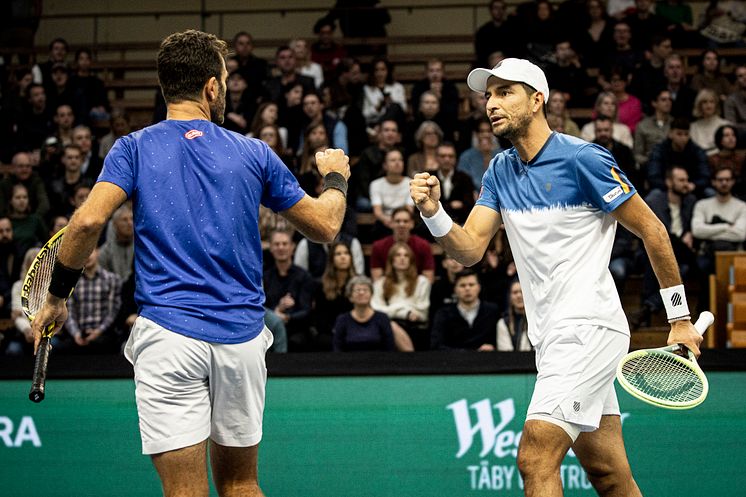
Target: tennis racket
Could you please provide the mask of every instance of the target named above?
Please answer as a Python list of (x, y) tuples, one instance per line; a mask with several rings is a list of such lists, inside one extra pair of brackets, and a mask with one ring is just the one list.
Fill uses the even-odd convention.
[[(42, 247), (27, 272), (21, 290), (21, 303), (23, 311), (32, 322), (34, 318), (41, 309), (46, 299), (56, 257), (66, 228), (63, 227)], [(47, 371), (47, 367), (51, 346), (50, 340), (56, 323), (51, 323), (46, 329), (41, 339), (35, 359), (32, 384), (29, 399), (37, 403), (42, 401), (45, 396), (45, 382)]]
[[(707, 396), (709, 388), (707, 378), (697, 362), (694, 353), (684, 346), (678, 344), (660, 348), (639, 350), (627, 354), (620, 362), (617, 368), (616, 377), (622, 387), (634, 397), (655, 406), (670, 409), (689, 409), (701, 404)], [(711, 312), (703, 312), (694, 326), (701, 336), (715, 320)]]

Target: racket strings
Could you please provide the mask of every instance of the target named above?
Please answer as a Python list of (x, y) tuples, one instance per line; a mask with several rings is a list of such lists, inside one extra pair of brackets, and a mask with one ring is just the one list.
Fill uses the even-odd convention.
[(51, 279), (54, 266), (61, 242), (62, 236), (56, 242), (51, 244), (44, 252), (39, 254), (38, 258), (35, 262), (36, 270), (35, 274), (29, 285), (28, 300), (28, 310), (31, 315), (36, 315), (41, 309), (46, 299), (47, 293)]
[(694, 401), (702, 395), (704, 388), (701, 378), (688, 366), (671, 354), (648, 354), (631, 359), (622, 366), (622, 374), (629, 384), (643, 394), (670, 402), (683, 403)]

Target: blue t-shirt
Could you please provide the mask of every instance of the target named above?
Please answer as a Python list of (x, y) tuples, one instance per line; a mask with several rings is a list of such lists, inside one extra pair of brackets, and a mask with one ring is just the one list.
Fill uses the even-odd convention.
[(637, 193), (607, 149), (564, 134), (553, 133), (535, 158), (528, 163), (523, 162), (514, 147), (498, 154), (485, 172), (477, 205), (486, 206), (501, 213), (522, 286), (531, 342), (536, 346), (550, 330), (580, 324), (595, 324), (629, 334), (628, 325), (608, 267), (616, 229), (616, 220), (608, 214)]
[(135, 240), (136, 301), (141, 315), (174, 332), (205, 341), (221, 343), (240, 343), (250, 340), (260, 333), (264, 325), (264, 294), (262, 288), (262, 252), (258, 224), (260, 203), (276, 211), (288, 210), (305, 195), (294, 176), (264, 142), (244, 137), (205, 120), (180, 121), (167, 120), (118, 139), (108, 155), (98, 181), (109, 182), (121, 187), (133, 201)]

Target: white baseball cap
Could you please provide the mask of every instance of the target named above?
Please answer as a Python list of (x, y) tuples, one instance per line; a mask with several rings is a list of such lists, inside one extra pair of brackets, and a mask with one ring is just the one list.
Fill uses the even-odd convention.
[(548, 102), (549, 88), (545, 74), (538, 66), (525, 59), (511, 58), (506, 58), (501, 61), (491, 69), (479, 68), (472, 70), (467, 77), (467, 85), (474, 91), (482, 93), (486, 91), (487, 83), (488, 79), (493, 76), (507, 81), (525, 83), (544, 95), (544, 103)]

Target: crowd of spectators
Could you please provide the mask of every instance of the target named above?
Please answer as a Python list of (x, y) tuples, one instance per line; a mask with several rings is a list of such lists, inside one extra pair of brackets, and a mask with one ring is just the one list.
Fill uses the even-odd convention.
[[(314, 24), (315, 40), (295, 38), (276, 48), (271, 62), (255, 56), (253, 36), (243, 30), (231, 38), (224, 127), (267, 143), (296, 175), (307, 194), (318, 195), (322, 183), (314, 162), (315, 152), (331, 147), (343, 149), (352, 159), (347, 217), (337, 242), (323, 246), (302, 238), (279, 215), (262, 209), (259, 225), (265, 247), (266, 322), (275, 335), (274, 352), (431, 349), (530, 350), (520, 284), (502, 228), (479, 265), (469, 269), (437, 251), (408, 194), (408, 178), (425, 170), (441, 179), (443, 206), (458, 224), (464, 222), (474, 204), (491, 157), (511, 144), (495, 139), (484, 113), (485, 97), (471, 92), (462, 98), (456, 81), (448, 80), (444, 61), (423, 55), (423, 78), (411, 85), (401, 84), (383, 46), (347, 46), (334, 36), (339, 21), (346, 36), (360, 35), (366, 21), (342, 15), (350, 2), (337, 2), (337, 8)], [(570, 1), (556, 3), (540, 0), (519, 4), (512, 12), (503, 0), (489, 1), (490, 20), (475, 33), (475, 66), (492, 66), (507, 56), (528, 58), (545, 68), (551, 90), (546, 109), (551, 128), (606, 147), (668, 229), (685, 280), (698, 289), (700, 306), (708, 303), (706, 277), (714, 271), (714, 251), (743, 249), (746, 233), (743, 143), (746, 137), (746, 65), (735, 59), (727, 72), (717, 49), (740, 44), (727, 33), (743, 24), (743, 13), (728, 2), (712, 2), (698, 26), (684, 1)], [(10, 165), (0, 185), (0, 318), (12, 323), (0, 335), (0, 354), (30, 354), (29, 330), (17, 300), (19, 281), (38, 247), (64, 224), (86, 197), (116, 139), (132, 131), (127, 114), (109, 101), (105, 85), (91, 70), (92, 50), (80, 47), (70, 61), (67, 42), (60, 38), (51, 41), (47, 60), (34, 65), (4, 66), (0, 111), (0, 162)], [(132, 207), (126, 204), (115, 214), (68, 304), (71, 318), (54, 341), (60, 352), (118, 352), (135, 318), (133, 255), (134, 239)], [(609, 267), (621, 291), (630, 273), (643, 276), (639, 311), (630, 316), (633, 326), (644, 326), (661, 307), (653, 276), (635, 236), (620, 227)], [(700, 48), (703, 54), (694, 74), (689, 76), (679, 49)], [(572, 120), (573, 109), (592, 109), (590, 120)], [(370, 2), (384, 31), (388, 13)], [(153, 122), (166, 118), (162, 101), (156, 105)]]

